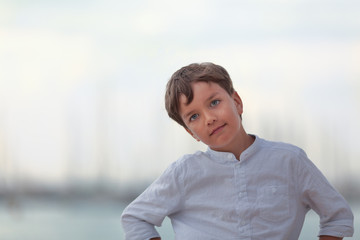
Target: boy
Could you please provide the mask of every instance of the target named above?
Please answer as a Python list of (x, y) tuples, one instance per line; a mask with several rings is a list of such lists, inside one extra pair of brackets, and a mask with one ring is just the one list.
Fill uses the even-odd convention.
[(303, 150), (288, 144), (267, 141), (256, 136), (247, 134), (242, 125), (243, 104), (240, 97), (234, 89), (229, 75), (223, 67), (210, 63), (187, 65), (173, 74), (167, 85), (165, 103), (168, 115), (182, 126), (192, 137), (208, 145), (207, 151), (186, 155), (175, 162), (151, 185), (125, 209), (122, 215), (122, 223), (127, 239), (161, 239), (153, 226), (160, 226), (166, 215), (170, 218), (177, 239), (194, 240), (226, 239), (277, 240), (298, 239), (307, 211), (312, 208), (320, 217), (320, 231), (319, 236), (321, 240), (338, 239), (353, 236), (353, 215), (344, 198), (334, 189), (320, 172), (310, 161)]

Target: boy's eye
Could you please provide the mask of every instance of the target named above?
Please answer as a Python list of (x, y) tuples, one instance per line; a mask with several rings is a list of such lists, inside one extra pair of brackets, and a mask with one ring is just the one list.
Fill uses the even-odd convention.
[(190, 121), (193, 121), (197, 119), (199, 115), (200, 114), (194, 114), (190, 117)]
[(219, 104), (220, 102), (220, 100), (215, 100), (211, 101), (211, 105), (210, 103), (211, 106), (215, 106)]

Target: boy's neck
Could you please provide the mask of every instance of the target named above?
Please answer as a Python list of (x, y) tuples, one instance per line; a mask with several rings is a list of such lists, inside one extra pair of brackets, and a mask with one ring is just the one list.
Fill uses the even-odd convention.
[(240, 160), (240, 156), (242, 152), (244, 152), (247, 148), (251, 146), (255, 140), (255, 137), (250, 135), (245, 132), (244, 131), (244, 135), (241, 138), (241, 140), (239, 146), (236, 148), (235, 148), (233, 153), (238, 160)]
[[(245, 131), (241, 131), (236, 138), (236, 139), (232, 145), (227, 149), (223, 149), (220, 151), (225, 152), (228, 152), (233, 153), (236, 158), (236, 159), (240, 160), (240, 156), (243, 151), (244, 151), (249, 147), (250, 147), (255, 140), (255, 137), (251, 135), (248, 135)], [(213, 150), (218, 151), (217, 149), (213, 149)]]

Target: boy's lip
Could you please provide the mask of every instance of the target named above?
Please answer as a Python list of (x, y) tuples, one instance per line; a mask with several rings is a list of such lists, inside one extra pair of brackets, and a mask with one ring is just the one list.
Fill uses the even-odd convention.
[(223, 128), (226, 124), (224, 124), (215, 128), (211, 131), (210, 136), (211, 136)]

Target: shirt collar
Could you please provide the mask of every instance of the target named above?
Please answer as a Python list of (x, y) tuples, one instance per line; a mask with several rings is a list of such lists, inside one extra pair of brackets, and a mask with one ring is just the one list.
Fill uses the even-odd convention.
[[(233, 153), (227, 152), (223, 152), (212, 150), (209, 146), (206, 151), (206, 152), (210, 157), (213, 160), (217, 162), (224, 163), (234, 163), (239, 162), (236, 158)], [(262, 140), (262, 139), (255, 135), (250, 135), (254, 137), (255, 137), (255, 141), (246, 149), (241, 153), (240, 157), (240, 161), (242, 161), (254, 154), (259, 148), (261, 144)]]

